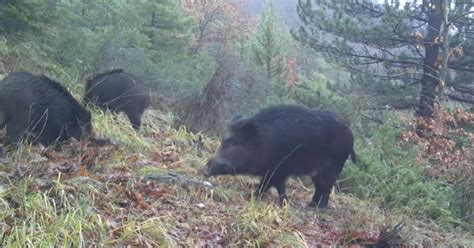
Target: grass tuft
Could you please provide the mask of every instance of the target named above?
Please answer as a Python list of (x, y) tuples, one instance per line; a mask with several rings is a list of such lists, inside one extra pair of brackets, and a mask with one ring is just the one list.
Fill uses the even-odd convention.
[(115, 140), (115, 144), (101, 147), (89, 147), (82, 142), (71, 141), (56, 150), (24, 145), (17, 149), (6, 149), (6, 156), (0, 160), (0, 242), (2, 247), (89, 247), (93, 246), (186, 247), (218, 246), (237, 247), (312, 247), (359, 244), (372, 244), (378, 240), (380, 231), (402, 222), (405, 226), (398, 235), (399, 242), (405, 245), (466, 246), (472, 243), (473, 234), (460, 227), (453, 229), (453, 221), (458, 221), (439, 200), (435, 192), (447, 192), (448, 187), (420, 179), (420, 172), (410, 166), (397, 164), (404, 153), (393, 155), (392, 151), (376, 148), (389, 143), (389, 139), (379, 144), (376, 137), (372, 146), (366, 142), (365, 149), (358, 150), (362, 161), (359, 165), (347, 165), (340, 186), (345, 193), (332, 193), (329, 210), (321, 211), (304, 208), (314, 191), (309, 180), (288, 180), (290, 204), (279, 208), (276, 192), (272, 191), (260, 201), (247, 197), (256, 186), (256, 178), (242, 176), (234, 177), (230, 176), (203, 178), (200, 170), (217, 149), (218, 139), (188, 132), (185, 128), (173, 129), (173, 115), (148, 111), (145, 116), (143, 129), (136, 133), (123, 114), (114, 119), (111, 114), (93, 110), (94, 126), (97, 133)]

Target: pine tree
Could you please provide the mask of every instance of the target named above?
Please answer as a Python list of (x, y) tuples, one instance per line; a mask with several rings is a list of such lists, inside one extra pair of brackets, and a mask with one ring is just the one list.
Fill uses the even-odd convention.
[[(400, 1), (385, 1), (384, 5), (368, 0), (356, 1), (299, 0), (298, 7), (298, 13), (302, 24), (295, 36), (301, 41), (323, 55), (331, 61), (336, 62), (348, 69), (355, 75), (361, 75), (365, 79), (370, 78), (374, 81), (383, 83), (390, 82), (400, 88), (415, 85), (419, 85), (417, 112), (420, 117), (432, 117), (434, 106), (442, 95), (445, 86), (453, 86), (459, 84), (458, 79), (448, 77), (448, 70), (456, 73), (474, 75), (474, 66), (471, 62), (474, 57), (466, 50), (474, 44), (473, 30), (472, 2), (468, 1), (436, 0), (410, 1), (401, 7)], [(465, 51), (460, 53), (455, 51)]]
[(0, 3), (0, 30), (2, 34), (10, 35), (30, 31), (34, 32), (38, 32), (42, 30), (42, 25), (50, 20), (50, 15), (41, 9), (42, 5), (42, 1), (11, 0), (2, 0)]
[(277, 78), (281, 77), (284, 73), (284, 69), (286, 58), (284, 51), (284, 35), (276, 16), (275, 16), (272, 3), (270, 1), (263, 12), (259, 22), (255, 36), (255, 40), (252, 45), (252, 52), (258, 65), (263, 66), (268, 79)]
[(156, 1), (147, 1), (143, 4), (133, 3), (135, 5), (139, 5), (141, 15), (149, 20), (145, 27), (144, 31), (149, 37), (153, 49), (159, 50), (163, 49), (164, 50), (172, 48), (177, 49), (185, 48), (191, 40), (192, 36), (191, 28), (194, 26), (191, 18), (186, 13), (179, 3), (181, 1), (160, 0)]

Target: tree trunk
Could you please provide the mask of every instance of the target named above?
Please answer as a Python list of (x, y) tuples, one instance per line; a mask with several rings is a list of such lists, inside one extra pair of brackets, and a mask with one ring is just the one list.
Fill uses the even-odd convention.
[(425, 52), (423, 70), (423, 75), (421, 79), (421, 85), (420, 100), (417, 114), (421, 117), (430, 118), (433, 116), (434, 106), (437, 100), (437, 87), (439, 83), (439, 75), (438, 71), (440, 64), (438, 60), (440, 53), (440, 48), (441, 44), (440, 39), (440, 32), (442, 21), (441, 5), (441, 0), (430, 0), (431, 3), (428, 9), (429, 14), (428, 19), (427, 35), (425, 41)]
[(448, 18), (449, 14), (449, 9), (451, 0), (442, 0), (442, 15), (441, 34), (442, 42), (441, 53), (440, 57), (441, 65), (439, 72), (439, 78), (440, 82), (438, 86), (439, 97), (442, 101), (444, 98), (444, 88), (446, 83), (446, 79), (448, 71), (448, 64), (450, 47), (449, 36), (449, 22)]
[(271, 79), (272, 78), (271, 67), (272, 60), (270, 56), (270, 55), (267, 56), (266, 67), (267, 75), (267, 79)]
[(81, 15), (83, 18), (86, 14), (86, 10), (87, 6), (85, 6), (89, 3), (85, 0), (82, 0), (82, 6)]

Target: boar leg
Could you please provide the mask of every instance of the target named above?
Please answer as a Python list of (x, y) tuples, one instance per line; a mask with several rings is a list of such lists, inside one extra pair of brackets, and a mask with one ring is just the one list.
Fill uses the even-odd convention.
[(275, 186), (278, 192), (279, 196), (279, 201), (280, 205), (284, 205), (283, 204), (285, 200), (288, 202), (286, 191), (285, 182), (286, 182), (286, 178), (279, 181), (274, 182), (274, 186)]
[(268, 178), (264, 176), (265, 177), (262, 177), (258, 185), (256, 191), (255, 189), (254, 196), (258, 198), (259, 198), (271, 187), (270, 180), (268, 180)]
[(315, 192), (313, 196), (312, 200), (309, 204), (309, 207), (327, 208), (330, 192), (335, 182), (337, 177), (340, 173), (343, 167), (339, 165), (338, 166), (330, 167), (325, 171), (318, 173), (316, 176), (312, 177), (313, 183), (315, 187)]
[(7, 125), (6, 131), (11, 143), (16, 144), (20, 144), (23, 137), (27, 135), (28, 130), (27, 129), (27, 119), (19, 117), (16, 117), (11, 120)]
[(254, 194), (257, 197), (261, 197), (269, 188), (273, 186), (277, 189), (279, 196), (279, 201), (281, 204), (285, 200), (287, 200), (286, 189), (285, 185), (286, 179), (286, 177), (278, 175), (273, 175), (270, 179), (269, 176), (262, 177), (262, 178)]
[(11, 124), (7, 124), (7, 132), (10, 142), (14, 144), (19, 144), (23, 134), (24, 130), (18, 130), (20, 129), (13, 127), (15, 126)]

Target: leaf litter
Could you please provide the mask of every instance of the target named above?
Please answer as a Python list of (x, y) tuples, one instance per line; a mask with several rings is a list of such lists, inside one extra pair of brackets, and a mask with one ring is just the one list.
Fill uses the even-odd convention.
[[(194, 147), (195, 135), (178, 130), (159, 128), (147, 135), (153, 144), (153, 149), (134, 150), (130, 151), (116, 142), (101, 141), (91, 145), (84, 142), (72, 141), (62, 145), (60, 149), (29, 147), (27, 151), (3, 158), (0, 162), (0, 213), (1, 242), (14, 239), (14, 230), (20, 222), (34, 224), (29, 214), (32, 207), (23, 199), (44, 195), (44, 201), (54, 206), (55, 215), (50, 216), (45, 223), (38, 223), (47, 233), (47, 224), (55, 225), (55, 216), (72, 214), (76, 209), (85, 209), (87, 213), (83, 218), (85, 222), (92, 220), (98, 223), (95, 227), (83, 228), (81, 235), (84, 246), (104, 245), (108, 246), (147, 247), (161, 246), (206, 247), (251, 246), (279, 247), (347, 245), (353, 247), (363, 247), (377, 244), (382, 236), (395, 230), (391, 238), (392, 245), (403, 247), (419, 244), (438, 245), (453, 241), (452, 236), (442, 235), (436, 225), (383, 211), (377, 207), (340, 193), (336, 194), (329, 210), (321, 211), (305, 208), (304, 204), (311, 195), (311, 187), (300, 188), (301, 181), (290, 180), (288, 191), (292, 204), (279, 208), (274, 191), (260, 201), (248, 200), (245, 194), (255, 182), (253, 178), (239, 177), (227, 177), (204, 179), (200, 174), (201, 167), (217, 148), (218, 141), (205, 137), (205, 149), (198, 154)], [(41, 230), (30, 230), (25, 235), (30, 237), (41, 234)], [(421, 237), (410, 237), (415, 230)], [(34, 213), (43, 211), (37, 205)], [(404, 223), (403, 228), (398, 228), (398, 222)]]

